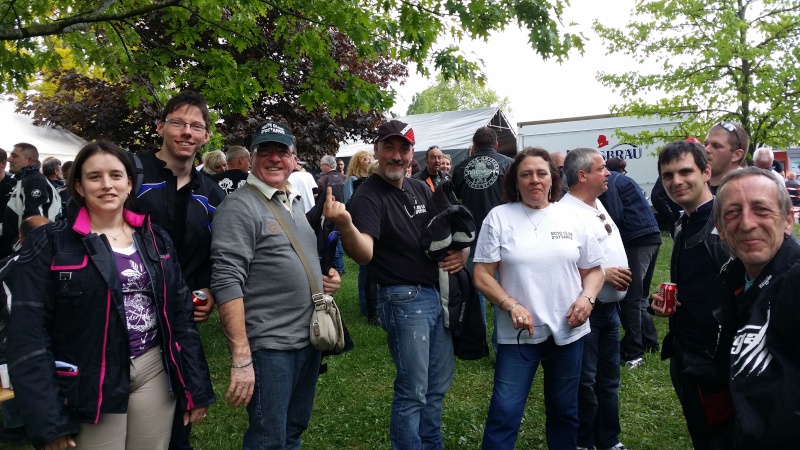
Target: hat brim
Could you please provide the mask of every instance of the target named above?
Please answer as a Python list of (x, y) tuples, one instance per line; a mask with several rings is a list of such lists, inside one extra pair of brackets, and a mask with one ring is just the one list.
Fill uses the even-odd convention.
[(407, 137), (402, 134), (398, 133), (394, 133), (381, 137), (374, 142), (377, 143), (384, 141), (389, 138), (395, 136), (400, 137), (409, 142), (412, 146), (415, 145), (415, 141), (412, 140), (407, 138)]
[(269, 142), (276, 142), (287, 146), (288, 147), (294, 144), (294, 140), (290, 135), (274, 133), (265, 133), (254, 138), (250, 146), (252, 150), (256, 146), (262, 143)]

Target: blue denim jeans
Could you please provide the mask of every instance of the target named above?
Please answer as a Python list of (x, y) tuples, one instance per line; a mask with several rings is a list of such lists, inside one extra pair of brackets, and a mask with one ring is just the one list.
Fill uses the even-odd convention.
[(342, 244), (340, 239), (336, 247), (334, 258), (333, 266), (336, 271), (341, 275), (345, 274), (344, 259), (344, 253)]
[(620, 363), (619, 348), (620, 344), (618, 303), (597, 303), (590, 317), (591, 333), (584, 338), (584, 345), (578, 406), (580, 423), (578, 433), (578, 446), (589, 448), (610, 448), (620, 442), (618, 436), (621, 430), (619, 416)]
[[(494, 326), (491, 335), (491, 343), (494, 353), (497, 354), (498, 347), (497, 338), (497, 309), (495, 307), (493, 319)], [(486, 318), (487, 312), (486, 299), (482, 292), (478, 291), (479, 300), (480, 302), (481, 314), (484, 324), (484, 328), (488, 330), (488, 323)], [(474, 245), (471, 249), (470, 255), (466, 261), (465, 266), (471, 275), (475, 273), (473, 269), (474, 265), (473, 259), (475, 250)], [(498, 274), (495, 272), (495, 279), (498, 279)]]
[(660, 245), (648, 245), (644, 246), (625, 247), (629, 267), (632, 273), (632, 280), (625, 296), (621, 302), (620, 318), (621, 324), (625, 332), (620, 344), (620, 354), (623, 361), (630, 361), (643, 356), (645, 351), (656, 351), (659, 347), (658, 338), (652, 317), (647, 311), (648, 304), (646, 299), (649, 295), (650, 286), (652, 279)]
[(482, 442), (482, 449), (489, 450), (514, 449), (525, 407), (532, 384), (540, 362), (544, 371), (544, 397), (546, 417), (546, 438), (549, 449), (575, 449), (577, 445), (578, 417), (578, 391), (582, 358), (584, 345), (583, 338), (567, 345), (557, 346), (552, 338), (538, 344), (499, 344), (495, 369), (493, 393), (491, 399)]
[(367, 288), (368, 270), (366, 265), (362, 266), (359, 266), (359, 269), (357, 281), (359, 300), (359, 309), (362, 315), (366, 316), (368, 315), (367, 304)]
[(414, 286), (378, 286), (378, 309), (382, 326), (387, 332), (387, 343), (397, 371), (395, 382), (390, 424), (390, 438), (393, 449), (407, 450), (426, 449), (441, 449), (443, 445), (441, 435), (441, 415), (444, 396), (452, 381), (454, 370), (454, 354), (451, 334), (444, 326), (440, 295), (436, 289)]
[(321, 357), (320, 352), (309, 345), (299, 350), (258, 350), (252, 353), (253, 365), (256, 377), (254, 394), (247, 408), (249, 416), (249, 426), (244, 435), (242, 448), (248, 450), (287, 449), (285, 450), (299, 449), (301, 445), (301, 436), (309, 424), (314, 398)]

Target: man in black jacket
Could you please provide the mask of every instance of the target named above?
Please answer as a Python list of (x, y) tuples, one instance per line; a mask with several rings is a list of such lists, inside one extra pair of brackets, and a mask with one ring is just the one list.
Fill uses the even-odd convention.
[(474, 153), (458, 165), (453, 176), (454, 191), (456, 195), (473, 214), (476, 227), (479, 233), (483, 221), (490, 210), (501, 203), (501, 198), (505, 173), (513, 160), (497, 152), (498, 144), (497, 134), (493, 129), (487, 126), (478, 129), (473, 136), (473, 143)]
[(16, 184), (18, 181), (7, 173), (6, 168), (8, 160), (8, 156), (5, 150), (0, 149), (0, 218), (4, 213), (7, 205)]
[[(195, 155), (208, 140), (210, 118), (206, 102), (199, 94), (189, 91), (185, 91), (168, 100), (156, 129), (163, 139), (162, 148), (139, 155), (143, 168), (143, 181), (136, 194), (138, 205), (142, 212), (150, 213), (152, 221), (166, 230), (174, 242), (183, 276), (190, 290), (203, 290), (209, 300), (206, 305), (195, 305), (194, 316), (196, 322), (205, 321), (213, 308), (214, 298), (209, 288), (211, 275), (210, 247), (211, 243), (211, 225), (215, 209), (226, 195), (213, 180), (197, 172), (193, 165)], [(170, 449), (181, 450), (191, 450), (189, 439), (191, 425), (183, 427), (182, 411), (178, 411), (174, 423)]]
[(2, 234), (0, 238), (0, 257), (6, 257), (19, 248), (18, 232), (21, 221), (28, 217), (36, 215), (44, 216), (51, 220), (55, 220), (61, 210), (61, 201), (55, 189), (40, 171), (39, 154), (36, 147), (27, 143), (19, 143), (14, 146), (9, 159), (9, 172), (14, 173), (17, 182), (4, 212)]
[(800, 244), (792, 235), (791, 200), (781, 184), (769, 171), (753, 168), (748, 168), (728, 174), (721, 181), (714, 210), (714, 218), (721, 237), (730, 247), (735, 257), (726, 267), (721, 277), (727, 295), (723, 301), (724, 316), (720, 342), (720, 354), (726, 374), (731, 378), (731, 396), (736, 413), (732, 448), (794, 448), (800, 441), (800, 351), (796, 330), (800, 317), (796, 295), (800, 287)]
[[(0, 337), (2, 353), (2, 358), (5, 362), (8, 326), (11, 302), (10, 289), (7, 282), (13, 278), (13, 272), (19, 255), (12, 255), (0, 261), (0, 298), (2, 302), (0, 306)], [(3, 421), (3, 426), (0, 430), (0, 443), (23, 445), (29, 442), (28, 434), (25, 430), (16, 400), (12, 399), (2, 403)], [(22, 221), (20, 225), (19, 234), (20, 243), (24, 243), (25, 238), (29, 232), (50, 222), (47, 218), (40, 216), (32, 216)]]
[(442, 164), (445, 160), (444, 154), (439, 147), (434, 145), (427, 150), (424, 160), (426, 167), (415, 174), (412, 177), (425, 182), (431, 190), (433, 192), (445, 181), (450, 179), (451, 177), (448, 173), (441, 170)]
[[(720, 322), (714, 312), (722, 305), (722, 295), (713, 280), (730, 257), (715, 230), (712, 214), (714, 199), (707, 184), (711, 174), (711, 167), (706, 158), (706, 153), (700, 144), (676, 140), (664, 146), (658, 158), (659, 172), (669, 197), (685, 210), (677, 226), (670, 266), (670, 280), (677, 284), (677, 309), (669, 320), (669, 331), (662, 344), (662, 359), (670, 358), (670, 376), (685, 417), (694, 448), (701, 449), (726, 448), (730, 437), (731, 417), (725, 405), (714, 400), (723, 397), (729, 382), (715, 370), (714, 358), (717, 353)], [(664, 315), (664, 309), (657, 304), (664, 299), (653, 293), (651, 307), (659, 315)]]
[(245, 148), (241, 146), (231, 146), (226, 153), (226, 159), (228, 170), (218, 174), (213, 174), (208, 177), (215, 181), (226, 194), (230, 194), (238, 188), (244, 185), (249, 174), (251, 163), (251, 156), (249, 151)]
[[(480, 233), (481, 226), (489, 211), (502, 203), (501, 198), (505, 173), (512, 163), (512, 159), (497, 152), (498, 144), (497, 134), (491, 127), (487, 126), (478, 129), (473, 136), (473, 146), (474, 152), (454, 169), (453, 182), (455, 194), (473, 214), (477, 237)], [(467, 261), (467, 270), (472, 271), (472, 261), (476, 239), (470, 248), (470, 255)], [(481, 300), (481, 307), (482, 315), (485, 323), (486, 319), (485, 301)], [(493, 347), (496, 338), (493, 333)]]

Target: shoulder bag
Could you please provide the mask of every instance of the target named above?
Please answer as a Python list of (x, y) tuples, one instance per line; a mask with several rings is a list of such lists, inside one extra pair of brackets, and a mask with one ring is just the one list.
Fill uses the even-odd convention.
[(291, 228), (287, 223), (282, 212), (253, 185), (247, 184), (248, 188), (252, 189), (262, 201), (271, 211), (283, 229), (304, 267), (312, 292), (317, 292), (312, 295), (313, 310), (310, 326), (310, 340), (313, 347), (321, 351), (339, 351), (343, 349), (345, 344), (343, 327), (340, 312), (333, 297), (323, 293), (318, 284), (310, 265)]

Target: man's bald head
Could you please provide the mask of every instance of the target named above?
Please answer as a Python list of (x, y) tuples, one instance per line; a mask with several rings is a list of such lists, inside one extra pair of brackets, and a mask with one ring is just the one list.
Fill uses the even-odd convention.
[(32, 216), (25, 219), (21, 222), (19, 230), (19, 234), (20, 242), (24, 242), (26, 236), (32, 231), (39, 227), (50, 223), (50, 221), (47, 217), (39, 216)]

